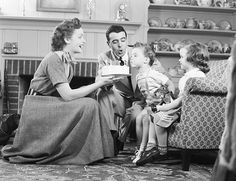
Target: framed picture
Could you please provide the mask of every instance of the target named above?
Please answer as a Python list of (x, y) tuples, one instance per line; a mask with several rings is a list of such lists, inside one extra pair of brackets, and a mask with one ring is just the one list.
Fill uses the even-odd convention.
[(37, 0), (37, 11), (41, 11), (56, 12), (74, 12), (78, 13), (79, 11), (79, 1), (81, 0), (65, 0), (61, 1), (57, 0)]

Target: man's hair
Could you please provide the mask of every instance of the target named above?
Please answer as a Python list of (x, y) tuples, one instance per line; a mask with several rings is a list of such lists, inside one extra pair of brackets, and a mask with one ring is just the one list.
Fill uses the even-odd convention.
[(124, 32), (126, 37), (127, 37), (127, 33), (123, 27), (119, 25), (111, 25), (106, 32), (106, 37), (108, 42), (110, 40), (109, 37), (109, 36), (112, 32), (117, 33)]

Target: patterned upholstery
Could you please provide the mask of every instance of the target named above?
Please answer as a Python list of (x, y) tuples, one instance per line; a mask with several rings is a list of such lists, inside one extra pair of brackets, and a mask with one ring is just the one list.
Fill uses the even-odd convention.
[(221, 95), (217, 96), (213, 95), (198, 95), (193, 94), (190, 96), (188, 96), (184, 99), (181, 114), (181, 118), (180, 123), (175, 124), (170, 128), (168, 141), (169, 146), (186, 149), (218, 149), (220, 142), (221, 136), (223, 132), (224, 126), (224, 119), (226, 98), (225, 95)]
[(220, 61), (213, 61), (209, 64), (211, 69), (206, 78), (192, 78), (187, 81), (185, 89), (185, 94), (182, 104), (181, 117), (179, 123), (174, 123), (169, 129), (168, 142), (168, 146), (173, 147), (184, 149), (218, 149), (224, 128), (225, 107), (227, 91), (227, 81), (229, 78), (229, 65), (228, 60), (224, 60)]

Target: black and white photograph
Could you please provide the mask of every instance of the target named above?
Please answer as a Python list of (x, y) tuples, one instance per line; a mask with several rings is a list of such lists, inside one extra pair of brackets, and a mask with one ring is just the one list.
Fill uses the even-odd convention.
[(0, 0), (0, 181), (117, 181), (236, 181), (236, 29), (236, 0), (60, 0)]

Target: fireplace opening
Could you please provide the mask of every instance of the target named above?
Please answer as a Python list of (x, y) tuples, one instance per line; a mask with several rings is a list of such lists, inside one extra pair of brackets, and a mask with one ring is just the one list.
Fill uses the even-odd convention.
[[(77, 76), (73, 77), (70, 83), (71, 88), (73, 89), (78, 88), (82, 86), (88, 85), (94, 83), (95, 79), (94, 77), (80, 77)], [(20, 80), (19, 78), (20, 88), (20, 92), (22, 92), (25, 96), (28, 90), (30, 85), (30, 81), (32, 80), (33, 76), (31, 75), (21, 75), (19, 76)]]
[[(33, 75), (20, 75), (19, 78), (19, 106), (18, 108), (20, 113), (22, 108), (24, 98), (27, 93), (28, 89), (29, 89), (30, 83), (33, 77)], [(82, 77), (76, 76), (74, 77), (73, 77), (70, 83), (71, 88), (73, 89), (78, 88), (82, 86), (88, 85), (92, 83), (94, 83), (95, 79), (94, 77)]]

